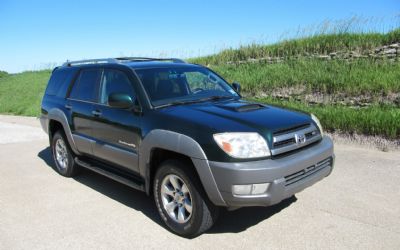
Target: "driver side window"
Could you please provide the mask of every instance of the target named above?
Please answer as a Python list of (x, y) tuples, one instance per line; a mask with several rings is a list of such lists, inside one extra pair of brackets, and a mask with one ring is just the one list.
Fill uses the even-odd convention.
[(101, 82), (100, 103), (103, 104), (108, 105), (108, 96), (113, 93), (129, 94), (133, 101), (135, 96), (134, 92), (133, 87), (130, 80), (129, 80), (127, 76), (124, 72), (117, 70), (105, 69), (101, 80)]

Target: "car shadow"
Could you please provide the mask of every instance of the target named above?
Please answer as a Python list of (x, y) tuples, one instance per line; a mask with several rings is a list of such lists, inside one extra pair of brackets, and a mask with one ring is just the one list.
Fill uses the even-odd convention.
[[(81, 174), (73, 178), (78, 182), (124, 205), (141, 212), (156, 223), (164, 227), (164, 224), (159, 216), (153, 199), (149, 197), (143, 192), (133, 189), (94, 172), (82, 168)], [(298, 199), (294, 196), (286, 200), (285, 200), (278, 204), (270, 207), (253, 207), (243, 208), (232, 211), (228, 211), (225, 209), (221, 209), (219, 218), (214, 226), (210, 230), (205, 233), (209, 234), (230, 233), (236, 233), (241, 232), (269, 218), (283, 209), (289, 206)], [(48, 147), (38, 153), (38, 157), (42, 159), (46, 164), (49, 167), (56, 171), (50, 148)]]
[(267, 207), (244, 207), (233, 211), (229, 211), (225, 209), (221, 209), (219, 217), (214, 226), (209, 230), (205, 233), (211, 234), (228, 233), (238, 233), (244, 231), (253, 226), (254, 226), (278, 213), (282, 210), (288, 207), (293, 203), (297, 201), (297, 197), (293, 196), (275, 205)]

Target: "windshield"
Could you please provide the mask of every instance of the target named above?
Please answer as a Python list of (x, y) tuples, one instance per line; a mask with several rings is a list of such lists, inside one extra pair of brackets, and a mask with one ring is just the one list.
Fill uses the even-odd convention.
[(214, 99), (225, 98), (233, 98), (239, 96), (228, 83), (227, 83), (220, 77), (206, 68), (196, 67), (169, 67), (167, 68), (162, 68), (140, 69), (136, 71), (153, 105), (157, 107), (160, 106), (197, 102)]

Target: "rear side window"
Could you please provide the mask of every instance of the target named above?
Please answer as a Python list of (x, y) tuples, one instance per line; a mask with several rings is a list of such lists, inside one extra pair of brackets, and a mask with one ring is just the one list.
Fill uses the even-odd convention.
[(90, 69), (88, 70), (82, 70), (77, 80), (72, 89), (70, 94), (70, 98), (79, 100), (95, 102), (97, 98), (98, 89), (100, 73), (101, 71), (97, 69)]
[(45, 93), (47, 95), (55, 95), (63, 97), (65, 97), (66, 92), (68, 87), (72, 80), (76, 72), (75, 70), (65, 69), (58, 69), (54, 70), (48, 83)]

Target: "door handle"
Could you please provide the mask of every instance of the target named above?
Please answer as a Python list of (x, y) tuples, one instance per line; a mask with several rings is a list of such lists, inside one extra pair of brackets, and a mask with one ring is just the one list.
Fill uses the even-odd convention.
[(95, 110), (93, 112), (92, 110), (92, 114), (97, 117), (101, 115), (102, 114), (101, 111)]
[(71, 110), (72, 108), (73, 107), (69, 104), (66, 104), (65, 107), (67, 110)]

